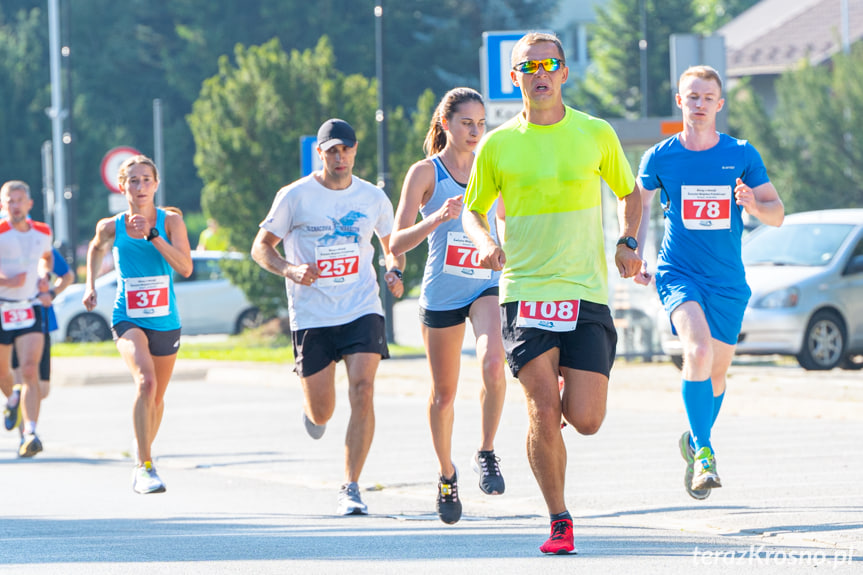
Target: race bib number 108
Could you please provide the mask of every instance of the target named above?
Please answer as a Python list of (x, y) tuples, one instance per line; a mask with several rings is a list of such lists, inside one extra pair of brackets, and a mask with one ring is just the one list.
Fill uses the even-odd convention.
[(527, 301), (520, 301), (518, 315), (516, 322), (516, 327), (529, 327), (547, 330), (547, 331), (562, 332), (574, 331), (576, 329), (580, 303), (580, 300), (565, 300), (561, 301), (545, 301), (541, 302)]

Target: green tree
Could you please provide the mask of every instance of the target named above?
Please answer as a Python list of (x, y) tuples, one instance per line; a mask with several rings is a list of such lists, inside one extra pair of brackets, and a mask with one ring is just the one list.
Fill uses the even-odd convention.
[(640, 113), (642, 99), (645, 95), (641, 93), (641, 74), (639, 42), (641, 38), (641, 3), (645, 1), (647, 53), (647, 116), (668, 116), (671, 112), (671, 85), (669, 77), (669, 35), (675, 33), (689, 33), (698, 21), (691, 0), (611, 0), (605, 8), (597, 7), (597, 20), (590, 46), (593, 63), (583, 82), (577, 84), (572, 95), (576, 106), (601, 116), (622, 117), (637, 117)]
[[(63, 43), (71, 46), (71, 57), (63, 60), (72, 96), (65, 104), (72, 112), (66, 127), (71, 127), (73, 159), (66, 182), (77, 185), (78, 237), (89, 238), (96, 220), (107, 215), (107, 193), (98, 171), (102, 157), (111, 147), (128, 144), (154, 156), (152, 103), (155, 98), (162, 100), (165, 159), (160, 171), (166, 185), (167, 201), (189, 213), (199, 211), (203, 184), (193, 162), (196, 142), (186, 121), (204, 80), (219, 72), (219, 57), (233, 52), (234, 45), (257, 46), (276, 36), (288, 52), (312, 49), (323, 34), (331, 38), (331, 49), (343, 74), (372, 78), (375, 72), (374, 0), (317, 0), (313, 3), (279, 0), (127, 0), (120, 9), (111, 0), (61, 0)], [(397, 107), (412, 109), (420, 95), (428, 89), (439, 95), (457, 84), (478, 87), (481, 32), (488, 30), (544, 26), (560, 0), (413, 0), (409, 2), (386, 1), (385, 25), (386, 109), (391, 118), (398, 118)], [(50, 137), (50, 120), (43, 114), (50, 101), (45, 0), (3, 0), (0, 21), (0, 85), (4, 134), (17, 134), (7, 141), (0, 162), (18, 177), (33, 183), (40, 179), (39, 144)], [(27, 150), (25, 155), (8, 155), (10, 145)], [(394, 179), (402, 176), (392, 167)], [(373, 130), (365, 140), (373, 142)]]
[(743, 12), (758, 3), (761, 0), (694, 0), (694, 4), (695, 10), (701, 20), (693, 29), (694, 33), (705, 35), (711, 35), (724, 25)]
[[(188, 119), (196, 144), (195, 164), (204, 183), (202, 202), (204, 208), (228, 233), (231, 245), (242, 251), (248, 251), (258, 230), (258, 223), (265, 217), (277, 190), (299, 177), (299, 140), (302, 135), (315, 135), (322, 118), (341, 117), (350, 121), (357, 134), (359, 145), (354, 174), (370, 181), (376, 181), (376, 83), (360, 75), (346, 75), (337, 70), (331, 43), (323, 36), (313, 50), (285, 52), (276, 38), (260, 46), (235, 47), (235, 65), (225, 56), (219, 60), (219, 74), (206, 80)], [(226, 271), (264, 312), (272, 313), (284, 296), (283, 282), (248, 260)], [(389, 118), (391, 141), (399, 149), (410, 150), (408, 129), (403, 110), (397, 109)]]
[(47, 41), (44, 33), (45, 20), (39, 8), (26, 9), (22, 7), (13, 12), (8, 20), (1, 7), (0, 10), (0, 117), (0, 175), (0, 183), (12, 179), (22, 180), (28, 183), (35, 200), (33, 214), (38, 219), (44, 219), (41, 197), (42, 173), (40, 150), (44, 140), (50, 139), (51, 129), (50, 120), (44, 111), (50, 104), (49, 77), (47, 67), (47, 57), (43, 48)]
[(863, 204), (863, 76), (858, 72), (863, 64), (863, 45), (857, 44), (849, 55), (837, 54), (831, 64), (814, 67), (804, 62), (800, 68), (784, 73), (776, 82), (777, 104), (772, 120), (765, 114), (763, 105), (746, 83), (728, 96), (731, 101), (729, 121), (734, 134), (751, 140), (761, 153), (769, 173), (789, 212), (831, 208), (858, 207)]

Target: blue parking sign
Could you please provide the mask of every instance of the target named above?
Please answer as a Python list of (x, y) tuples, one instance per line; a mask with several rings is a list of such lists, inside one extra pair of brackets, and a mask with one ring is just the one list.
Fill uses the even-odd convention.
[(510, 59), (513, 47), (518, 40), (529, 31), (506, 31), (504, 32), (483, 32), (482, 65), (482, 78), (483, 90), (486, 101), (491, 103), (500, 102), (521, 102), (521, 93), (519, 88), (512, 84), (510, 73), (511, 67)]
[(317, 147), (317, 136), (300, 136), (300, 177), (304, 177), (323, 168), (322, 163), (316, 149)]

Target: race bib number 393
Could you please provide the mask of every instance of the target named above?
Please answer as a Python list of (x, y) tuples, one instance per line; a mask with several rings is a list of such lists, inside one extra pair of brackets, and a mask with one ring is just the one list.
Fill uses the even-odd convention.
[(520, 301), (516, 323), (516, 327), (529, 327), (558, 332), (568, 332), (576, 329), (580, 303), (580, 300), (565, 300), (561, 301)]
[(359, 244), (354, 243), (329, 246), (316, 246), (316, 264), (319, 271), (319, 276), (315, 283), (316, 287), (323, 287), (353, 283), (359, 280), (359, 257), (360, 253)]
[(170, 279), (168, 275), (131, 278), (125, 279), (126, 301), (126, 313), (129, 318), (139, 318), (160, 317), (169, 315), (170, 311), (169, 295)]
[(683, 185), (681, 189), (681, 194), (683, 210), (682, 217), (684, 225), (687, 229), (696, 230), (718, 230), (730, 228), (730, 216), (732, 192), (731, 186), (711, 186)]
[(476, 279), (491, 279), (491, 270), (480, 266), (479, 253), (467, 235), (461, 232), (447, 232), (447, 244), (443, 272), (451, 275)]
[(10, 331), (29, 328), (35, 324), (35, 313), (32, 305), (26, 301), (12, 302), (3, 303), (0, 307), (0, 313), (2, 313), (2, 327), (4, 331)]

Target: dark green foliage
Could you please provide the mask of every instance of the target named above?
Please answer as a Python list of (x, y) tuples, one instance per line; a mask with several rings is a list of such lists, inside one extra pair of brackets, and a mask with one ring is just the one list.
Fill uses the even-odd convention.
[(731, 95), (730, 122), (734, 133), (753, 142), (762, 154), (769, 173), (789, 212), (831, 208), (858, 207), (863, 205), (863, 75), (859, 72), (863, 64), (863, 45), (858, 43), (849, 55), (837, 54), (831, 64), (814, 67), (804, 64), (798, 69), (786, 73), (776, 82), (777, 106), (772, 119), (768, 119), (761, 104), (746, 84)]

